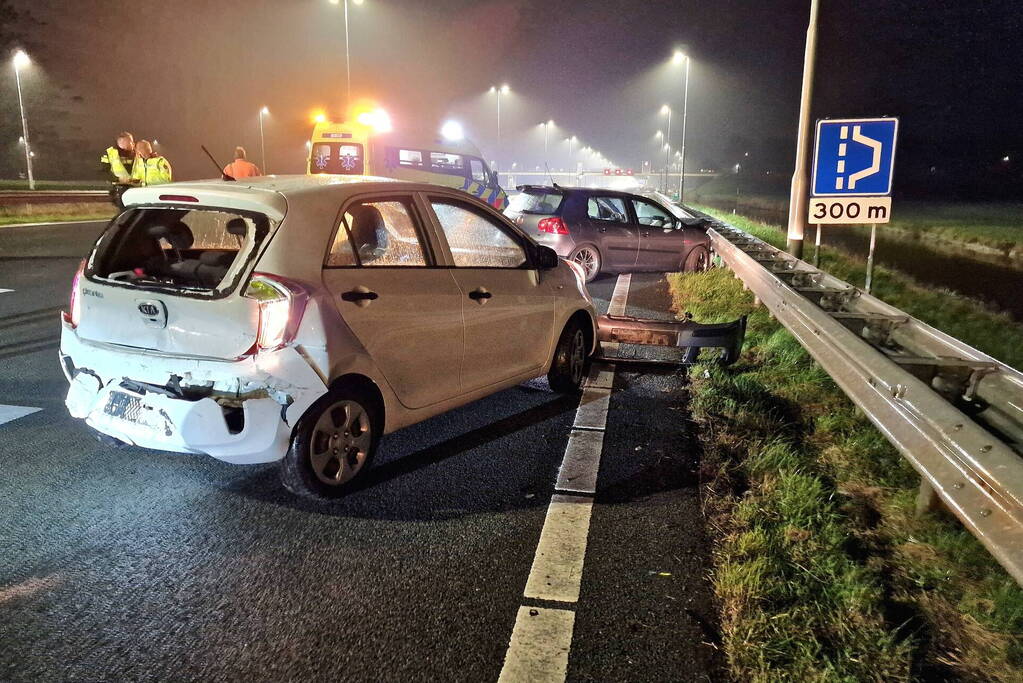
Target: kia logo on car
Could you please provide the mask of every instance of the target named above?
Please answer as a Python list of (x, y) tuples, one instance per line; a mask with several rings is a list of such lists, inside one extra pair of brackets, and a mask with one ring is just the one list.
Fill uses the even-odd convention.
[(167, 311), (165, 306), (160, 300), (136, 300), (137, 309), (141, 314), (147, 327), (162, 328), (166, 327), (167, 321)]

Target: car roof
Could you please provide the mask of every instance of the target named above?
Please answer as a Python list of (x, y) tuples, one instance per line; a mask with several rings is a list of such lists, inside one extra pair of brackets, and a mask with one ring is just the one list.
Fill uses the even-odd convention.
[(315, 175), (273, 175), (245, 178), (233, 181), (215, 179), (181, 182), (128, 189), (123, 196), (125, 206), (172, 204), (181, 206), (181, 196), (198, 198), (198, 206), (215, 206), (245, 209), (267, 213), (278, 220), (284, 217), (289, 200), (324, 194), (336, 194), (340, 189), (349, 194), (366, 191), (432, 191), (449, 188), (382, 177), (319, 174)]
[(627, 197), (629, 196), (642, 197), (640, 194), (626, 191), (601, 188), (566, 186), (559, 185), (555, 187), (548, 185), (531, 184), (518, 186), (522, 191), (533, 190), (537, 190), (548, 191), (552, 193), (572, 193), (595, 194), (602, 196), (616, 196)]

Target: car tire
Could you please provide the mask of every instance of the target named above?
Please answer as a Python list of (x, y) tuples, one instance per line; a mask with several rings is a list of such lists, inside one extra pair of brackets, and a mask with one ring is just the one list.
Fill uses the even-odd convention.
[(710, 253), (706, 248), (700, 247), (695, 247), (689, 253), (682, 264), (681, 269), (682, 272), (702, 272), (708, 270), (710, 266)]
[(601, 266), (601, 257), (597, 248), (591, 245), (583, 245), (578, 247), (570, 254), (569, 259), (581, 266), (584, 272), (585, 280), (588, 283), (594, 280), (600, 272)]
[(564, 329), (558, 341), (547, 377), (552, 391), (563, 394), (578, 394), (581, 390), (582, 384), (587, 374), (590, 358), (589, 350), (586, 346), (586, 335), (581, 325), (575, 321), (570, 321)]
[(349, 388), (334, 388), (316, 401), (299, 420), (293, 433), (289, 450), (281, 462), (280, 476), (284, 487), (296, 495), (322, 500), (334, 499), (343, 495), (352, 488), (352, 484), (370, 466), (378, 445), (382, 424), (376, 403), (365, 392)]

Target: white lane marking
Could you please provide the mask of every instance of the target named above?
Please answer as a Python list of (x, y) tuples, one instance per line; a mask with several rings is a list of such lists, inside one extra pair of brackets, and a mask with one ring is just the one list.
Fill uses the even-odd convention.
[(578, 601), (593, 498), (555, 494), (550, 504), (524, 593), (524, 597), (544, 600), (571, 603)]
[[(82, 224), (108, 223), (110, 218), (103, 218), (101, 219), (90, 220), (70, 221), (47, 222), (39, 223), (0, 223), (0, 228), (29, 227), (52, 226), (77, 225)], [(112, 212), (111, 217), (114, 217)]]
[(604, 430), (573, 430), (570, 434), (568, 443), (559, 472), (555, 488), (559, 491), (595, 494), (597, 477), (600, 462), (599, 457), (593, 457), (593, 453), (600, 454), (602, 450)]
[[(611, 389), (586, 387), (582, 394), (573, 425), (574, 428), (603, 429), (606, 423), (606, 417), (611, 393)], [(599, 449), (596, 454), (599, 458)]]
[(0, 288), (0, 294), (5, 293), (12, 292), (16, 291), (12, 289)]
[(631, 274), (623, 274), (618, 277), (608, 309), (608, 315), (625, 315), (628, 294), (631, 283)]
[[(578, 602), (593, 502), (593, 498), (555, 493), (552, 497), (524, 592), (524, 597), (572, 604)], [(568, 659), (574, 627), (574, 611), (521, 606), (518, 612), (499, 681), (547, 681), (562, 683), (566, 680)], [(596, 362), (591, 367), (559, 472), (556, 491), (595, 494), (609, 401), (614, 381), (614, 367)], [(608, 310), (609, 315), (624, 315), (632, 275), (619, 275)], [(604, 344), (605, 351), (615, 351), (618, 344)]]
[(574, 612), (567, 610), (523, 606), (519, 608), (504, 665), (499, 678), (499, 683), (543, 682), (558, 683), (565, 681), (567, 673), (568, 657), (574, 625)]
[(0, 405), (0, 425), (4, 424), (25, 416), (38, 412), (43, 409), (26, 406)]

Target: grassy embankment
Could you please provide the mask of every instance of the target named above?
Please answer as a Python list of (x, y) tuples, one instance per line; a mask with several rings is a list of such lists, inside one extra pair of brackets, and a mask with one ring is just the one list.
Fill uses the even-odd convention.
[[(703, 439), (706, 507), (717, 537), (713, 581), (722, 609), (723, 641), (733, 675), (739, 680), (1023, 680), (1023, 592), (958, 522), (943, 514), (916, 517), (914, 506), (918, 476), (878, 431), (862, 416), (791, 335), (759, 308), (726, 269), (703, 274), (670, 276), (677, 309), (692, 311), (698, 320), (723, 320), (750, 314), (746, 351), (734, 367), (696, 366), (692, 371), (692, 409)], [(933, 306), (931, 323), (956, 322), (950, 332), (1016, 365), (1023, 359), (1023, 327), (961, 299), (923, 290), (887, 271), (879, 274), (877, 294), (916, 315)], [(856, 281), (858, 267), (831, 253), (823, 265), (845, 279)], [(738, 219), (733, 224), (766, 237), (777, 236), (773, 229)], [(957, 313), (969, 312), (969, 321), (955, 321)]]
[[(114, 214), (114, 207), (108, 202), (69, 202), (57, 204), (34, 204), (0, 205), (0, 227), (28, 223), (110, 219)], [(91, 183), (79, 181), (36, 181), (36, 191), (85, 190), (106, 190), (110, 185), (103, 183)], [(27, 181), (15, 180), (0, 180), (0, 191), (28, 191)]]
[[(885, 229), (903, 231), (919, 240), (936, 239), (985, 247), (1006, 255), (1023, 256), (1023, 202), (949, 202), (896, 199), (893, 203), (892, 219)], [(695, 189), (687, 198), (695, 203), (703, 203), (729, 210), (738, 204), (737, 210), (741, 214), (744, 209), (756, 211), (787, 212), (788, 200), (787, 179), (773, 176), (737, 180), (733, 174), (719, 176)], [(736, 194), (737, 184), (740, 191), (738, 199)]]

